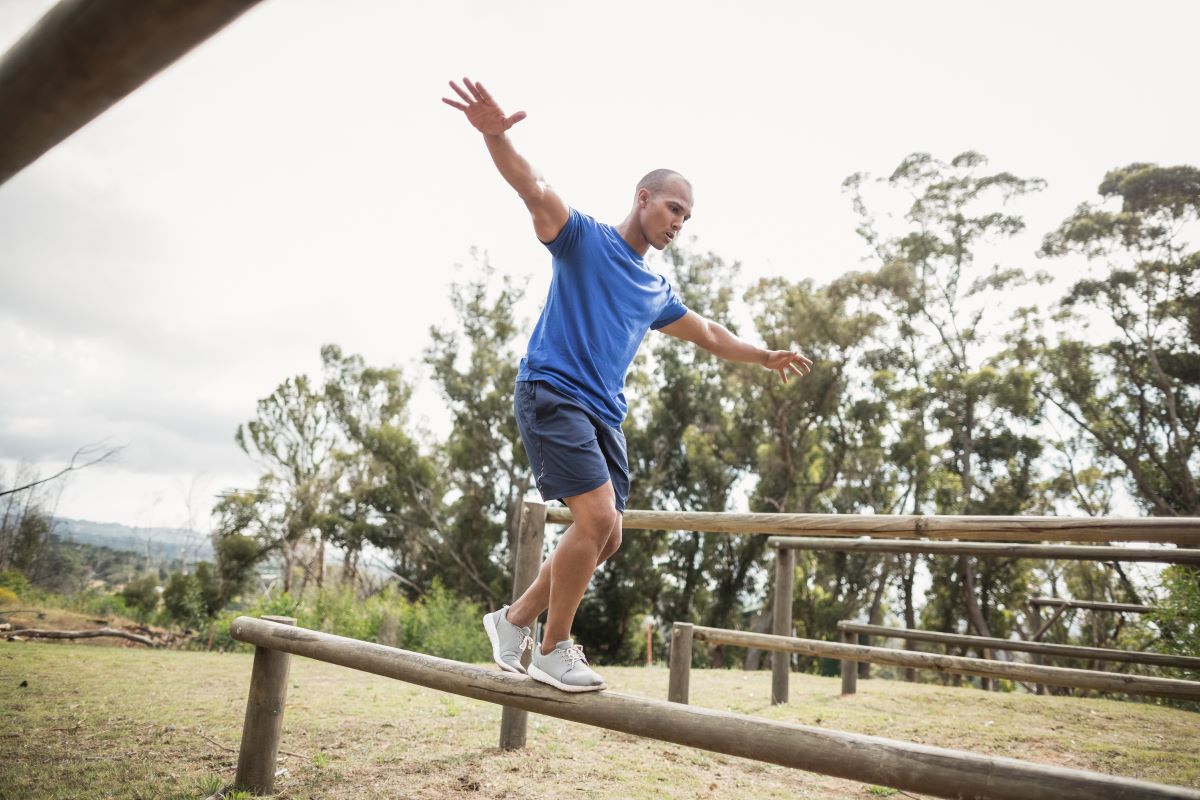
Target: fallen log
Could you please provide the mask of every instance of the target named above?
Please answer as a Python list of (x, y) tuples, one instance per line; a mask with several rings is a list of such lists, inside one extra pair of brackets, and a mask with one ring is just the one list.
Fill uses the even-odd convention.
[(95, 630), (73, 631), (43, 630), (33, 629), (18, 629), (6, 632), (2, 636), (10, 640), (16, 637), (26, 638), (75, 639), (103, 637), (117, 637), (152, 647), (158, 647), (159, 643), (147, 637), (114, 628), (104, 628)]

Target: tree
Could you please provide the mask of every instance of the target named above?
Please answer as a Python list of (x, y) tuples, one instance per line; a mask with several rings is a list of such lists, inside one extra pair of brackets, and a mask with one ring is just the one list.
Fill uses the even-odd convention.
[[(1127, 475), (1131, 493), (1149, 513), (1161, 516), (1194, 516), (1200, 514), (1200, 438), (1200, 291), (1197, 286), (1200, 252), (1191, 249), (1182, 234), (1200, 218), (1200, 170), (1190, 166), (1162, 167), (1151, 164), (1134, 164), (1108, 172), (1098, 190), (1112, 207), (1085, 203), (1043, 240), (1041, 255), (1055, 258), (1075, 253), (1107, 266), (1107, 274), (1077, 281), (1060, 304), (1063, 330), (1056, 343), (1041, 340), (1042, 394), (1083, 432), (1099, 457), (1120, 463)], [(1112, 333), (1098, 346), (1071, 333), (1094, 326), (1099, 319)]]
[(271, 531), (277, 538), (275, 543), (283, 558), (283, 590), (290, 591), (293, 570), (305, 545), (316, 539), (315, 564), (305, 564), (305, 581), (311, 574), (319, 587), (324, 577), (325, 536), (319, 525), (322, 515), (328, 512), (329, 497), (335, 482), (332, 453), (336, 443), (324, 394), (313, 388), (309, 377), (302, 375), (284, 381), (270, 396), (258, 402), (256, 418), (237, 428), (235, 440), (245, 453), (257, 459), (264, 471), (256, 495), (258, 502), (277, 505), (273, 515), (280, 527)]
[(432, 480), (432, 471), (425, 466), (415, 440), (409, 434), (408, 406), (413, 390), (397, 367), (369, 367), (360, 355), (345, 355), (337, 345), (325, 345), (321, 352), (325, 375), (324, 393), (340, 435), (334, 457), (338, 479), (329, 510), (320, 523), (327, 539), (344, 551), (343, 581), (354, 584), (360, 555), (366, 544), (396, 552), (401, 562), (406, 564), (418, 537), (412, 521), (421, 526), (423, 515), (413, 507), (419, 505), (420, 492), (414, 492), (414, 486), (426, 487)]
[[(1007, 358), (988, 333), (998, 331), (996, 294), (1044, 278), (1014, 266), (980, 269), (976, 251), (988, 242), (1011, 237), (1025, 229), (1022, 218), (1003, 209), (1010, 201), (1043, 188), (1045, 182), (1001, 172), (987, 173), (985, 157), (968, 151), (945, 164), (923, 153), (910, 154), (883, 183), (890, 192), (911, 199), (903, 216), (908, 228), (895, 236), (881, 234), (863, 196), (868, 176), (856, 174), (845, 181), (860, 217), (859, 231), (881, 265), (876, 277), (879, 298), (895, 327), (884, 335), (895, 344), (878, 359), (907, 382), (908, 394), (892, 393), (905, 420), (893, 451), (910, 457), (910, 508), (916, 513), (1015, 514), (1027, 509), (1039, 497), (1034, 479), (1043, 444), (1033, 430), (1039, 416), (1030, 368)], [(977, 569), (967, 557), (959, 557), (951, 574), (934, 571), (935, 582), (957, 583), (960, 593), (934, 592), (931, 603), (960, 601), (973, 629), (986, 636), (1005, 628), (992, 590), (1015, 582), (992, 572), (999, 567), (992, 563)], [(945, 619), (959, 616), (946, 608)]]
[(525, 291), (507, 275), (494, 287), (492, 267), (482, 258), (477, 277), (452, 285), (451, 300), (456, 316), (454, 325), (433, 329), (425, 359), (453, 418), (450, 436), (435, 458), (439, 477), (438, 496), (429, 495), (425, 511), (435, 536), (426, 563), (433, 571), (420, 579), (425, 586), (439, 573), (447, 588), (478, 599), (492, 609), (510, 594), (509, 556), (517, 537), (521, 503), (533, 482), (512, 410), (512, 394), (517, 372), (519, 327), (515, 310)]

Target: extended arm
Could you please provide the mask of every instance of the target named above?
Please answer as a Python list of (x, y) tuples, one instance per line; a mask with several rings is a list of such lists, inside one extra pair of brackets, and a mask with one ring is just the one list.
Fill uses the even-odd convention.
[(757, 347), (739, 338), (722, 325), (689, 310), (682, 318), (661, 328), (662, 332), (693, 343), (720, 358), (727, 360), (758, 364), (767, 369), (778, 372), (782, 380), (786, 383), (790, 375), (802, 376), (811, 371), (812, 361), (800, 354), (784, 350), (773, 351)]
[(503, 178), (518, 194), (530, 212), (536, 235), (544, 242), (550, 242), (556, 237), (568, 220), (569, 212), (566, 205), (553, 189), (515, 149), (507, 134), (508, 129), (527, 116), (523, 110), (507, 117), (482, 84), (464, 78), (465, 91), (451, 80), (450, 85), (462, 102), (443, 97), (443, 102), (464, 112), (472, 125), (483, 134), (486, 145), (495, 165)]

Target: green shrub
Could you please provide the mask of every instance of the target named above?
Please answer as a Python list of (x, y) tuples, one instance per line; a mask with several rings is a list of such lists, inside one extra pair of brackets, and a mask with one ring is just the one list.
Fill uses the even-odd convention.
[(0, 571), (0, 588), (6, 589), (12, 592), (18, 598), (26, 596), (30, 591), (31, 587), (29, 582), (20, 570), (14, 568), (10, 568)]
[(89, 589), (68, 598), (69, 606), (72, 610), (98, 617), (133, 616), (133, 612), (128, 607), (122, 594), (98, 591), (94, 589)]
[(435, 580), (430, 591), (401, 614), (402, 648), (459, 661), (475, 662), (490, 660), (491, 650), (481, 625), (482, 609), (477, 605), (454, 595)]
[(19, 600), (19, 599), (16, 593), (10, 589), (5, 587), (0, 587), (0, 605), (16, 604)]
[(158, 576), (152, 573), (148, 573), (126, 585), (122, 591), (121, 596), (126, 606), (136, 619), (142, 623), (147, 623), (156, 610), (159, 602), (158, 587)]
[(196, 649), (207, 649), (211, 636), (213, 650), (227, 651), (246, 647), (230, 638), (229, 627), (237, 616), (261, 617), (268, 615), (296, 617), (298, 626), (347, 637), (397, 646), (409, 650), (456, 660), (476, 662), (490, 660), (490, 649), (479, 622), (483, 612), (479, 606), (456, 596), (436, 581), (430, 591), (421, 599), (411, 602), (395, 591), (387, 589), (366, 599), (359, 599), (353, 591), (339, 587), (310, 592), (301, 600), (282, 594), (260, 599), (248, 607), (225, 611), (205, 627), (189, 646)]

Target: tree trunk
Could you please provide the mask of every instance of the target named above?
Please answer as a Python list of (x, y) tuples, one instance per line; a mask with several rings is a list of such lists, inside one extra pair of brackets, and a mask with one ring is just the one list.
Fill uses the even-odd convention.
[[(903, 559), (903, 571), (904, 615), (905, 627), (911, 629), (916, 628), (915, 617), (915, 610), (913, 600), (913, 586), (915, 578), (915, 570), (919, 558), (917, 554), (913, 554)], [(916, 669), (906, 668), (904, 672), (904, 680), (908, 682), (915, 682)], [(905, 640), (904, 647), (910, 650), (916, 649), (916, 641)]]
[[(889, 571), (889, 559), (884, 559), (880, 566), (880, 572), (875, 591), (869, 611), (868, 622), (873, 625), (881, 624), (882, 597), (886, 588)], [(858, 677), (864, 679), (870, 678), (870, 662), (858, 662)]]

